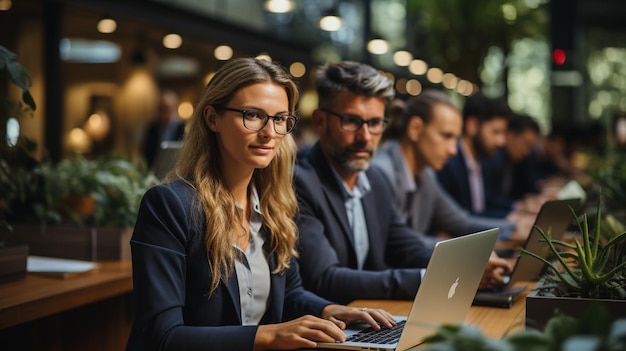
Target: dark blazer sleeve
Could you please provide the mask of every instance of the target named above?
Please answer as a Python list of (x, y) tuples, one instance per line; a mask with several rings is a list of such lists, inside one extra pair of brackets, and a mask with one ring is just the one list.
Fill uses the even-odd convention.
[[(201, 242), (195, 237), (200, 234), (190, 224), (191, 193), (166, 186), (157, 186), (146, 193), (141, 204), (131, 243), (133, 266), (134, 300), (134, 324), (127, 350), (205, 350), (208, 345), (220, 350), (252, 350), (257, 326), (241, 326), (232, 301), (225, 287), (221, 287), (209, 298), (207, 294), (210, 280), (205, 254), (203, 263), (200, 259), (190, 265), (188, 260), (197, 260)], [(208, 314), (201, 316), (188, 312), (190, 304)], [(209, 279), (203, 282), (197, 281), (202, 277)], [(195, 267), (193, 271), (188, 270), (190, 266)]]
[(286, 282), (284, 312), (281, 320), (291, 320), (302, 316), (308, 314), (320, 317), (323, 309), (325, 307), (333, 302), (326, 300), (303, 288), (299, 270), (299, 266), (297, 260), (293, 258), (291, 266), (284, 274), (286, 275)]
[(327, 165), (302, 162), (296, 168), (295, 183), (299, 205), (297, 220), (300, 236), (299, 244), (300, 266), (304, 287), (325, 298), (345, 304), (355, 299), (413, 299), (420, 282), (420, 267), (425, 267), (432, 252), (432, 246), (426, 244), (417, 233), (411, 230), (402, 220), (392, 204), (391, 191), (380, 173), (369, 178), (373, 190), (364, 197), (363, 202), (369, 234), (369, 251), (363, 270), (358, 270), (345, 210), (334, 176)]

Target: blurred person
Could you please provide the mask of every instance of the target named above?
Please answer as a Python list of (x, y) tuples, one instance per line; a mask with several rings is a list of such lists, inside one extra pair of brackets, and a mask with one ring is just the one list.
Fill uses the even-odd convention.
[(542, 183), (556, 179), (563, 179), (567, 180), (574, 179), (578, 181), (584, 186), (589, 185), (590, 179), (574, 160), (576, 152), (581, 149), (581, 138), (582, 133), (579, 127), (560, 124), (554, 124), (547, 136), (541, 138), (538, 144), (538, 154), (539, 176)]
[(462, 111), (463, 121), (463, 129), (461, 138), (458, 143), (459, 152), (448, 160), (442, 170), (438, 172), (437, 176), (441, 185), (461, 207), (473, 214), (489, 217), (504, 218), (509, 212), (488, 207), (488, 197), (492, 195), (485, 192), (482, 164), (483, 160), (494, 156), (497, 150), (505, 145), (507, 124), (512, 112), (504, 99), (500, 98), (490, 98), (480, 92), (467, 97)]
[(434, 90), (426, 90), (419, 95), (411, 98), (405, 103), (396, 100), (393, 104), (396, 108), (390, 111), (398, 122), (395, 126), (391, 125), (386, 129), (384, 135), (392, 135), (381, 147), (372, 160), (373, 165), (381, 168), (389, 181), (393, 194), (393, 201), (396, 208), (407, 222), (414, 230), (433, 236), (444, 238), (472, 233), (496, 227), (500, 228), (500, 239), (507, 239), (514, 228), (513, 224), (500, 219), (491, 219), (483, 217), (473, 216), (457, 205), (447, 192), (441, 188), (436, 178), (436, 171), (441, 170), (449, 158), (457, 154), (457, 143), (462, 131), (462, 114), (445, 93)]
[(537, 145), (541, 132), (538, 124), (531, 116), (520, 114), (514, 114), (508, 122), (505, 146), (499, 149), (493, 157), (483, 161), (484, 176), (487, 193), (491, 193), (489, 207), (500, 208), (504, 211), (510, 211), (521, 205), (523, 201), (532, 202), (537, 211), (541, 204), (534, 201), (539, 191), (539, 169), (537, 157)]
[[(378, 145), (387, 122), (385, 107), (394, 97), (393, 83), (369, 65), (348, 61), (320, 66), (314, 74), (319, 106), (312, 112), (312, 121), (319, 138), (308, 154), (297, 164), (295, 174), (295, 186), (300, 210), (296, 217), (299, 230), (299, 262), (304, 287), (322, 296), (340, 302), (347, 302), (357, 299), (413, 299), (420, 284), (423, 272), (431, 256), (434, 244), (428, 237), (411, 229), (393, 206), (392, 190), (380, 169), (370, 166), (370, 161)], [(487, 288), (503, 284), (502, 273), (510, 271), (509, 263), (494, 256), (490, 261), (481, 282), (481, 287)]]
[(177, 93), (170, 89), (162, 89), (159, 95), (157, 114), (154, 120), (149, 123), (147, 127), (142, 148), (143, 155), (148, 167), (151, 167), (160, 148), (160, 144), (165, 141), (178, 141), (182, 140), (184, 134), (185, 128), (184, 122), (179, 118), (178, 111), (179, 99)]
[(316, 347), (316, 341), (345, 341), (342, 330), (349, 322), (362, 321), (377, 329), (394, 325), (391, 314), (379, 309), (361, 309), (334, 304), (302, 288), (296, 258), (297, 228), (293, 219), (298, 207), (292, 183), (296, 146), (290, 134), (298, 119), (294, 114), (299, 93), (296, 86), (284, 69), (268, 61), (242, 58), (229, 61), (220, 68), (204, 90), (194, 113), (174, 172), (169, 175), (165, 183), (152, 188), (144, 195), (131, 241), (134, 294), (134, 322), (127, 350), (272, 350)]

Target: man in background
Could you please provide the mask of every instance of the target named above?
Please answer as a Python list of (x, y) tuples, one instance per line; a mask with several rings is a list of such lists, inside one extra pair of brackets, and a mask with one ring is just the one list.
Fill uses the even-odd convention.
[(175, 91), (168, 89), (163, 89), (160, 93), (159, 98), (157, 115), (155, 119), (149, 123), (146, 132), (142, 149), (143, 155), (148, 167), (152, 166), (160, 147), (160, 144), (165, 141), (181, 141), (184, 134), (184, 123), (180, 118), (177, 111), (179, 102), (178, 96)]
[(507, 125), (512, 112), (504, 99), (491, 98), (481, 93), (477, 93), (468, 97), (463, 108), (463, 132), (458, 144), (459, 152), (448, 160), (446, 164), (438, 174), (439, 181), (443, 188), (454, 198), (458, 205), (473, 214), (489, 217), (503, 218), (511, 211), (504, 211), (496, 207), (490, 209), (489, 204), (491, 194), (487, 193), (484, 184), (482, 161), (495, 155), (496, 150), (505, 145)]
[(514, 228), (513, 224), (500, 219), (472, 216), (458, 205), (439, 184), (436, 178), (436, 171), (441, 170), (449, 158), (457, 154), (457, 143), (462, 131), (462, 114), (445, 93), (435, 90), (425, 90), (419, 95), (408, 99), (406, 103), (399, 100), (394, 101), (389, 110), (389, 115), (394, 115), (396, 123), (389, 126), (385, 131), (385, 135), (391, 135), (390, 139), (381, 147), (372, 160), (373, 165), (381, 168), (389, 181), (392, 189), (395, 207), (413, 229), (431, 236), (442, 238), (454, 237), (496, 227), (500, 228), (500, 239), (505, 239), (509, 237)]
[[(323, 66), (314, 73), (320, 106), (312, 112), (312, 125), (320, 139), (297, 164), (295, 172), (295, 186), (298, 198), (299, 212), (296, 217), (299, 233), (299, 262), (304, 287), (325, 298), (344, 303), (357, 299), (413, 299), (420, 284), (422, 275), (432, 253), (434, 244), (423, 235), (411, 229), (393, 206), (392, 192), (385, 177), (379, 169), (369, 166), (386, 124), (385, 107), (394, 97), (393, 83), (370, 66), (354, 62), (345, 61)], [(487, 288), (499, 285), (503, 281), (501, 273), (511, 270), (506, 261), (492, 257), (484, 275), (480, 287)]]
[(539, 172), (537, 156), (537, 143), (540, 136), (540, 129), (538, 123), (531, 117), (527, 115), (515, 114), (508, 123), (506, 142), (505, 146), (499, 149), (493, 157), (484, 161), (483, 165), (486, 191), (492, 194), (492, 207), (500, 208), (504, 211), (509, 211), (515, 208), (516, 204), (539, 193)]

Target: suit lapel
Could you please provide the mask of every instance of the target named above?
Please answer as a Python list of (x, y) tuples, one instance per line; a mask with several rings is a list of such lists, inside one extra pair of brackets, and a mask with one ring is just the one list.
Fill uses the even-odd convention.
[[(230, 278), (226, 280), (222, 278), (222, 281), (226, 288), (234, 305), (239, 323), (242, 324), (241, 315), (241, 308), (239, 291), (238, 280), (235, 271)], [(222, 277), (227, 277), (226, 276), (226, 272), (222, 269)]]
[(344, 200), (341, 196), (343, 193), (342, 185), (338, 183), (338, 182), (329, 163), (325, 158), (318, 143), (316, 144), (312, 151), (311, 158), (313, 166), (320, 171), (318, 173), (322, 187), (323, 192), (329, 204), (332, 209), (332, 213), (340, 224), (343, 234), (354, 249), (354, 245), (352, 233), (347, 216)]
[[(285, 292), (284, 287), (284, 277), (280, 274), (271, 273), (276, 269), (277, 264), (275, 255), (268, 255), (268, 261), (270, 272), (270, 294), (267, 309), (262, 319), (262, 323), (276, 323), (282, 321), (282, 306), (284, 302), (284, 296)], [(267, 240), (264, 245), (264, 251), (268, 254), (270, 245)]]

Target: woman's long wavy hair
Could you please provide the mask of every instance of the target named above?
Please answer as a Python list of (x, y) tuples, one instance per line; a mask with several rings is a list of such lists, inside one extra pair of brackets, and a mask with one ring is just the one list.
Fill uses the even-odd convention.
[[(182, 179), (194, 187), (198, 194), (199, 201), (205, 216), (205, 237), (208, 262), (212, 271), (211, 293), (216, 289), (221, 279), (226, 278), (233, 273), (236, 254), (233, 244), (237, 234), (241, 232), (240, 213), (236, 206), (235, 200), (225, 183), (222, 171), (222, 158), (218, 144), (218, 135), (210, 130), (205, 121), (204, 112), (206, 106), (212, 105), (219, 114), (240, 89), (256, 83), (271, 82), (285, 88), (289, 103), (289, 112), (294, 114), (299, 95), (298, 88), (283, 68), (271, 62), (250, 58), (242, 58), (229, 61), (217, 71), (204, 90), (195, 109), (182, 146), (180, 157), (167, 181)], [(289, 268), (291, 259), (297, 255), (296, 248), (297, 228), (293, 220), (297, 207), (297, 203), (292, 183), (292, 176), (296, 152), (296, 144), (291, 136), (286, 134), (274, 158), (266, 168), (255, 170), (250, 183), (258, 190), (261, 212), (264, 218), (263, 225), (270, 247), (270, 255), (274, 254), (277, 259), (274, 274)]]

